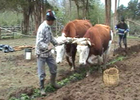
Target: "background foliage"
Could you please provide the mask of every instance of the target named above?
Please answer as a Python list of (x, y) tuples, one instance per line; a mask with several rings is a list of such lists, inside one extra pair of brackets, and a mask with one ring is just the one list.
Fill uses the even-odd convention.
[[(63, 26), (70, 21), (76, 19), (86, 19), (90, 20), (93, 25), (99, 23), (104, 24), (105, 22), (105, 8), (104, 4), (102, 4), (100, 0), (0, 0), (0, 26), (21, 26), (22, 28), (22, 34), (29, 34), (30, 31), (29, 30), (30, 27), (32, 27), (32, 31), (34, 32), (30, 33), (31, 34), (36, 34), (37, 29), (38, 27), (45, 18), (45, 14), (47, 10), (48, 9), (52, 9), (55, 11), (57, 18), (58, 25), (62, 25)], [(120, 5), (118, 8), (117, 13), (118, 11), (118, 18), (117, 16), (118, 22), (123, 16), (126, 20), (127, 19), (131, 20), (131, 23), (129, 20), (130, 32), (132, 34), (139, 34), (139, 27), (140, 25), (136, 23), (139, 23), (140, 15), (140, 2), (137, 1), (139, 0), (131, 0), (126, 8), (124, 5)], [(112, 22), (111, 20), (112, 23), (114, 18), (111, 18)], [(112, 26), (110, 27), (115, 27), (111, 24)], [(113, 14), (112, 12), (112, 17), (113, 17)]]

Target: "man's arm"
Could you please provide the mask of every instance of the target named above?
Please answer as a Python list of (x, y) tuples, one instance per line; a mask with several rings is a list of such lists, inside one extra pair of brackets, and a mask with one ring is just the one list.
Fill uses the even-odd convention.
[(48, 49), (48, 43), (45, 43), (44, 37), (45, 38), (43, 30), (39, 29), (37, 33), (37, 45), (40, 50), (44, 50)]
[(124, 33), (130, 32), (129, 31), (128, 26), (125, 22), (125, 32)]
[(57, 45), (58, 45), (58, 43), (55, 39), (53, 35), (53, 33), (51, 33), (51, 42), (54, 46)]

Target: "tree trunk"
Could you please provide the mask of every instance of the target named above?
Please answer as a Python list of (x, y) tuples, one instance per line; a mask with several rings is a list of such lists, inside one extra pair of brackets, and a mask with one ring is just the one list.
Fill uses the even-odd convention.
[(79, 6), (77, 6), (77, 16), (79, 20), (80, 16), (80, 12), (79, 14), (80, 9), (79, 11)]
[(106, 16), (106, 20), (105, 21), (106, 25), (109, 25), (110, 27), (111, 23), (111, 0), (105, 0), (105, 8)]
[(45, 1), (47, 0), (42, 0), (41, 5), (41, 21), (43, 22), (45, 19), (46, 10), (45, 7), (46, 3), (43, 2), (43, 1), (47, 2)]
[(86, 7), (86, 17), (89, 16), (89, 9), (88, 8), (89, 4), (89, 0), (87, 0)]
[(89, 5), (89, 1), (88, 0), (84, 1), (86, 0), (82, 0), (83, 6), (83, 19), (86, 19), (87, 17), (87, 15), (89, 15), (88, 7)]
[(82, 16), (84, 20), (86, 17), (86, 5), (85, 0), (82, 0), (82, 6), (83, 16)]
[(32, 0), (28, 0), (26, 7), (25, 5), (22, 5), (23, 12), (23, 16), (22, 29), (22, 34), (26, 34), (25, 35), (29, 34), (29, 28), (30, 24), (29, 26), (30, 16), (33, 10), (32, 7), (33, 9), (33, 5)]
[(22, 34), (26, 34), (25, 35), (29, 34), (29, 13), (26, 8), (23, 10), (23, 24), (22, 28), (23, 26)]
[(79, 5), (77, 0), (74, 0), (75, 3), (77, 8), (77, 14), (78, 20), (80, 17), (80, 13), (79, 12), (80, 10)]
[(71, 16), (71, 5), (72, 7), (71, 2), (72, 4), (71, 0), (69, 0), (70, 5), (69, 12), (69, 16)]
[[(115, 8), (114, 13), (113, 26), (114, 26), (117, 24), (117, 8), (118, 8), (117, 4), (117, 0), (115, 0)], [(114, 34), (115, 33), (116, 33), (115, 30), (116, 32), (115, 27), (113, 27)], [(116, 34), (115, 34), (115, 35), (116, 35)]]
[(35, 26), (34, 35), (38, 34), (37, 33), (38, 28), (41, 23), (41, 5), (39, 1), (37, 0), (35, 1), (33, 2), (35, 2), (34, 5), (34, 12)]

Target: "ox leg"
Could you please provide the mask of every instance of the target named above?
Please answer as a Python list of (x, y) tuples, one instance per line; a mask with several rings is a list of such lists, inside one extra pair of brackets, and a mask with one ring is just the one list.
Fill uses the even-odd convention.
[(66, 55), (66, 59), (70, 66), (72, 66), (72, 64), (69, 58), (71, 57), (67, 56)]
[(97, 58), (98, 56), (98, 63), (100, 66), (103, 62), (103, 57), (98, 55)]
[(66, 56), (66, 59), (70, 66), (70, 70), (73, 71), (75, 68), (75, 56), (74, 55), (76, 54), (72, 54), (72, 56)]
[(90, 65), (88, 63), (86, 67), (87, 67), (86, 73), (86, 77), (88, 77), (90, 74)]
[(110, 47), (104, 52), (103, 57), (103, 66), (104, 64), (103, 69), (106, 69), (107, 60), (108, 60), (111, 47)]
[(76, 50), (77, 45), (76, 44), (72, 44), (71, 48), (71, 52), (72, 58), (71, 57), (72, 63), (71, 71), (75, 70), (75, 59), (77, 48)]
[(106, 51), (103, 55), (103, 69), (106, 69), (106, 66), (108, 55)]
[(95, 60), (97, 59), (97, 56), (93, 55), (92, 55), (88, 58), (87, 63), (90, 63), (88, 64), (93, 65)]
[(103, 62), (103, 56), (98, 55), (97, 57), (98, 57), (99, 70), (100, 73), (102, 73), (102, 69), (101, 66)]

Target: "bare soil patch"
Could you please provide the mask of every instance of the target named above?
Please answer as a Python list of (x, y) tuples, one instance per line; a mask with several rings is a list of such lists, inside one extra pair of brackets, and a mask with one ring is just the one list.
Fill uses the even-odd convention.
[[(65, 86), (58, 90), (54, 93), (49, 94), (47, 97), (42, 98), (38, 98), (35, 100), (124, 100), (134, 100), (132, 99), (139, 100), (140, 98), (140, 92), (138, 91), (140, 86), (139, 87), (140, 82), (139, 78), (140, 74), (140, 67), (139, 69), (140, 63), (140, 53), (136, 53), (140, 51), (140, 40), (138, 39), (129, 39), (128, 42), (129, 49), (128, 50), (128, 57), (126, 60), (122, 61), (116, 63), (120, 72), (120, 81), (118, 86), (116, 87), (108, 88), (110, 87), (105, 87), (102, 81), (102, 74), (95, 71), (88, 77), (80, 81)], [(36, 58), (34, 54), (34, 49), (32, 52), (32, 60), (27, 62), (24, 58), (24, 50), (21, 51), (14, 52), (8, 53), (3, 53), (1, 50), (0, 53), (0, 98), (4, 98), (4, 99), (8, 96), (15, 95), (15, 94), (19, 97), (20, 93), (24, 93), (24, 92), (30, 95), (31, 95), (32, 91), (33, 88), (37, 88), (39, 87), (38, 80), (36, 62)], [(26, 39), (19, 39), (3, 40), (2, 39), (0, 44), (6, 44), (12, 46), (30, 45), (34, 45), (35, 43), (35, 38), (28, 38)], [(69, 71), (69, 66), (67, 62), (63, 61), (64, 62), (59, 65), (58, 66), (58, 77), (57, 79), (59, 80), (65, 77), (69, 74), (71, 74)], [(120, 54), (124, 55), (124, 54), (123, 50), (118, 50), (115, 56), (110, 55), (111, 59), (112, 59)], [(47, 66), (46, 69), (47, 74), (46, 81), (46, 85), (49, 81), (49, 72)], [(112, 50), (117, 50), (118, 46), (113, 45)], [(76, 65), (78, 68), (78, 58), (76, 61)]]
[[(131, 41), (132, 44), (129, 44), (128, 52), (127, 55), (125, 54), (123, 49), (121, 50), (116, 50), (116, 54), (115, 56), (122, 55), (126, 55), (126, 59), (122, 61), (117, 62), (113, 65), (109, 66), (110, 67), (114, 67), (112, 66), (117, 65), (118, 71), (119, 69), (120, 77), (119, 84), (115, 87), (106, 87), (104, 83), (103, 82), (102, 74), (96, 71), (95, 71), (88, 77), (82, 80), (71, 84), (63, 87), (55, 92), (55, 93), (50, 94), (49, 93), (47, 97), (38, 98), (35, 100), (139, 100), (140, 98), (140, 90), (139, 92), (140, 86), (140, 64), (140, 46), (139, 41), (137, 45), (135, 40), (134, 42)], [(112, 59), (114, 58), (114, 55), (113, 57), (112, 55)]]

